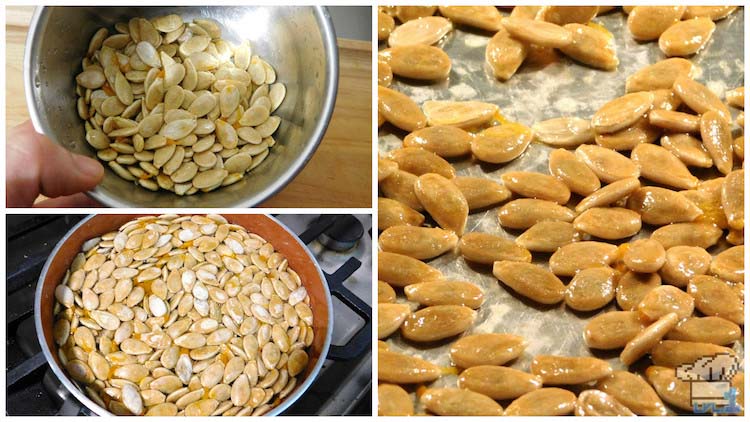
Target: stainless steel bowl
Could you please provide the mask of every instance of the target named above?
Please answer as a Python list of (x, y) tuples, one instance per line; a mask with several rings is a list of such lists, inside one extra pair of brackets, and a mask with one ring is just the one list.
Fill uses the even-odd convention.
[(103, 182), (88, 194), (105, 205), (116, 207), (251, 207), (267, 199), (289, 183), (311, 157), (323, 137), (334, 107), (338, 80), (338, 56), (335, 32), (326, 7), (240, 6), (161, 7), (38, 7), (31, 21), (26, 44), (24, 63), (24, 77), (27, 101), (32, 121), (36, 129), (74, 153), (95, 157), (95, 151), (85, 142), (83, 121), (78, 117), (76, 110), (75, 77), (81, 70), (81, 63), (91, 37), (98, 28), (104, 26), (112, 30), (115, 23), (137, 16), (149, 18), (173, 12), (188, 20), (198, 17), (212, 17), (222, 25), (222, 37), (236, 43), (246, 39), (250, 40), (253, 50), (277, 70), (278, 80), (286, 85), (288, 95), (276, 113), (282, 118), (282, 124), (274, 136), (277, 142), (266, 160), (237, 183), (211, 192), (182, 197), (167, 191), (152, 192), (122, 179), (105, 166), (106, 172)]

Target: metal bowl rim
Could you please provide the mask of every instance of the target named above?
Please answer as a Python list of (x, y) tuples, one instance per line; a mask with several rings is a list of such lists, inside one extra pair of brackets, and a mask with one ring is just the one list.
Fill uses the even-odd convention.
[[(38, 310), (41, 305), (42, 291), (49, 267), (63, 245), (71, 236), (77, 230), (97, 214), (92, 214), (87, 216), (67, 231), (50, 253), (38, 279), (34, 299), (34, 318), (38, 341), (49, 366), (60, 381), (82, 404), (100, 416), (116, 416), (100, 406), (91, 399), (76, 385), (70, 379), (57, 362), (45, 339), (41, 314)], [(325, 277), (319, 264), (312, 255), (309, 249), (301, 241), (297, 235), (278, 219), (268, 214), (262, 214), (274, 222), (282, 229), (288, 232), (303, 249), (317, 271), (327, 300), (328, 322), (324, 341), (319, 359), (304, 382), (295, 389), (294, 393), (287, 397), (278, 405), (264, 415), (271, 416), (276, 416), (285, 410), (299, 399), (316, 379), (327, 357), (330, 347), (333, 329), (333, 312), (332, 297)]]
[[(220, 207), (253, 207), (265, 201), (275, 195), (290, 183), (302, 170), (312, 157), (320, 144), (325, 134), (334, 110), (338, 85), (339, 61), (335, 30), (326, 6), (310, 6), (314, 10), (316, 19), (320, 27), (324, 49), (327, 54), (324, 100), (320, 116), (310, 137), (311, 141), (292, 162), (282, 176), (252, 196), (229, 202)], [(33, 79), (32, 58), (40, 22), (42, 18), (52, 6), (36, 7), (29, 25), (29, 30), (26, 38), (23, 65), (23, 76), (27, 108), (34, 128), (38, 133), (45, 134), (41, 122), (40, 111), (37, 106)], [(104, 191), (98, 184), (94, 189), (85, 193), (105, 206), (123, 208), (130, 207), (140, 207), (144, 205), (123, 200)], [(181, 198), (175, 194), (175, 201)], [(59, 144), (57, 140), (53, 138), (54, 142)], [(170, 208), (180, 206), (166, 206)]]

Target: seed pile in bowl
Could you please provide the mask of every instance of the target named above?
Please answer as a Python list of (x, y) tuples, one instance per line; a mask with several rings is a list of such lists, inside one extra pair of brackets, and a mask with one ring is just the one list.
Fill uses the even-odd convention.
[(77, 112), (85, 122), (86, 140), (117, 175), (152, 191), (163, 189), (182, 195), (206, 192), (235, 183), (263, 162), (276, 142), (272, 136), (281, 123), (281, 118), (272, 114), (281, 104), (286, 94), (286, 87), (276, 80), (276, 73), (270, 65), (253, 52), (248, 40), (236, 46), (221, 38), (221, 27), (212, 19), (196, 19), (187, 24), (180, 16), (172, 14), (151, 19), (136, 18), (115, 25), (116, 33), (111, 35), (106, 28), (99, 29), (91, 39), (86, 57), (82, 61), (83, 71), (76, 76)]
[(313, 343), (313, 316), (306, 290), (297, 274), (271, 243), (218, 215), (196, 216), (163, 215), (138, 218), (111, 232), (85, 242), (62, 281), (56, 288), (54, 339), (58, 347), (57, 354), (66, 371), (96, 403), (117, 415), (207, 416), (212, 415), (258, 415), (266, 413), (293, 391), (308, 362), (307, 348)]
[[(622, 88), (589, 115), (565, 115), (526, 126), (500, 116), (499, 106), (482, 97), (502, 93), (521, 109), (537, 95), (553, 109), (556, 96), (534, 86), (521, 92), (518, 84), (536, 80), (515, 73), (531, 54), (564, 55), (593, 68), (614, 71), (622, 60), (646, 51), (625, 49), (618, 60), (611, 32), (591, 20), (600, 12), (597, 6), (518, 6), (504, 16), (495, 6), (461, 7), (396, 6), (379, 9), (379, 36), (388, 43), (379, 53), (378, 112), (383, 137), (378, 166), (379, 195), (378, 320), (378, 394), (380, 415), (410, 415), (423, 412), (434, 415), (577, 416), (652, 415), (694, 412), (690, 381), (677, 377), (676, 367), (721, 354), (722, 380), (736, 389), (738, 407), (728, 412), (743, 413), (744, 239), (744, 87), (727, 87), (728, 66), (702, 60), (702, 48), (713, 34), (714, 21), (726, 18), (737, 7), (639, 6), (628, 8), (627, 29), (636, 40), (659, 40), (660, 57), (623, 79)], [(577, 73), (560, 73), (561, 66), (578, 66), (561, 57), (546, 77), (561, 87), (572, 79), (575, 88), (567, 104), (599, 100)], [(726, 70), (705, 83), (697, 65)], [(470, 34), (449, 35), (455, 25), (471, 27)], [(586, 72), (602, 82), (612, 73)], [(682, 372), (706, 378), (697, 367)], [(469, 49), (482, 46), (486, 44), (484, 57)]]

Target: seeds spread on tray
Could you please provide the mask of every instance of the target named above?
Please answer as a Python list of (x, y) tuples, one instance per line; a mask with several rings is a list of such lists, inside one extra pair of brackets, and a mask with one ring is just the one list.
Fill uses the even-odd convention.
[(271, 114), (280, 106), (286, 94), (286, 87), (276, 80), (276, 71), (256, 54), (247, 40), (236, 46), (221, 38), (220, 24), (210, 19), (198, 19), (185, 23), (180, 16), (172, 14), (151, 19), (137, 18), (115, 24), (116, 33), (111, 35), (106, 28), (99, 29), (91, 39), (86, 57), (82, 61), (83, 71), (76, 76), (77, 112), (85, 122), (86, 140), (117, 175), (152, 191), (164, 189), (182, 196), (205, 192), (238, 182), (243, 176), (263, 162), (276, 142), (272, 136), (281, 123), (281, 118)]
[[(626, 6), (625, 33), (663, 57), (622, 79), (624, 91), (603, 97), (592, 114), (555, 117), (525, 125), (508, 121), (484, 95), (485, 86), (461, 88), (481, 77), (522, 107), (524, 75), (509, 81), (516, 72), (543, 72), (545, 57), (559, 65), (545, 78), (557, 78), (561, 64), (616, 72), (620, 61), (613, 36), (596, 18), (613, 7), (581, 6), (517, 6), (508, 14), (505, 7), (379, 7), (379, 124), (388, 135), (378, 161), (380, 238), (378, 263), (379, 295), (379, 414), (384, 415), (577, 415), (581, 416), (656, 415), (693, 411), (689, 382), (675, 376), (675, 368), (705, 356), (742, 357), (744, 294), (744, 134), (743, 100), (745, 88), (700, 82), (698, 63), (689, 59), (722, 33), (720, 21), (737, 9), (733, 6)], [(534, 325), (523, 314), (557, 312), (539, 320), (542, 325), (554, 324), (563, 311), (582, 327), (583, 335), (571, 339), (566, 330)], [(456, 42), (470, 50), (486, 37), (485, 69), (471, 68), (454, 56)], [(741, 387), (743, 372), (731, 373), (725, 381)], [(495, 217), (497, 228), (474, 216), (477, 211)], [(586, 90), (570, 101), (588, 102)], [(614, 359), (602, 357), (595, 350), (610, 350)], [(616, 73), (596, 72), (597, 78), (612, 78)], [(394, 150), (389, 139), (404, 140)], [(461, 27), (472, 27), (464, 41)], [(499, 285), (485, 284), (490, 275)], [(495, 288), (503, 295), (497, 304)]]
[(196, 216), (164, 215), (138, 218), (111, 232), (85, 242), (56, 290), (54, 337), (58, 357), (66, 371), (97, 404), (117, 415), (203, 416), (216, 415), (259, 415), (268, 412), (293, 391), (308, 362), (307, 348), (313, 343), (313, 316), (306, 290), (296, 272), (288, 266), (287, 260), (267, 241), (218, 215)]

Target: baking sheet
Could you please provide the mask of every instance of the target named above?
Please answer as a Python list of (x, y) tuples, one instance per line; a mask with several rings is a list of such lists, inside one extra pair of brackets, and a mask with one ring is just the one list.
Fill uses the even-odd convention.
[[(534, 122), (567, 115), (589, 118), (605, 103), (624, 94), (625, 78), (645, 66), (665, 58), (656, 42), (640, 43), (633, 40), (626, 26), (626, 16), (619, 10), (594, 19), (613, 33), (620, 64), (615, 72), (596, 70), (577, 63), (561, 55), (558, 61), (545, 65), (529, 66), (526, 62), (508, 82), (496, 81), (484, 60), (485, 48), (492, 34), (461, 27), (455, 29), (439, 43), (452, 60), (452, 69), (448, 80), (432, 84), (408, 81), (395, 77), (391, 87), (408, 95), (420, 105), (427, 100), (475, 100), (497, 104), (504, 117), (530, 127)], [(524, 336), (529, 343), (524, 354), (508, 366), (527, 371), (533, 356), (541, 354), (576, 356), (594, 356), (608, 361), (615, 370), (628, 370), (618, 359), (621, 350), (607, 351), (590, 350), (583, 341), (583, 328), (594, 315), (618, 309), (614, 300), (607, 308), (591, 312), (578, 312), (566, 309), (564, 305), (543, 306), (525, 299), (504, 286), (492, 275), (490, 266), (470, 265), (456, 254), (446, 254), (428, 263), (441, 270), (448, 279), (467, 280), (477, 284), (484, 290), (486, 301), (478, 311), (475, 326), (466, 333), (510, 333)], [(690, 60), (699, 68), (696, 78), (720, 95), (726, 90), (744, 85), (744, 9), (740, 9), (727, 18), (716, 23), (716, 30), (706, 47)], [(460, 176), (480, 176), (498, 180), (505, 171), (525, 170), (547, 173), (547, 157), (552, 148), (533, 142), (522, 156), (504, 165), (480, 164), (467, 159), (452, 162)], [(392, 350), (412, 354), (444, 367), (450, 367), (449, 349), (452, 339), (444, 343), (424, 345), (406, 342), (396, 333), (387, 340)], [(505, 230), (498, 224), (496, 208), (470, 215), (466, 230), (483, 232), (513, 238), (521, 232)], [(401, 147), (401, 141), (406, 134), (385, 123), (379, 131), (379, 150), (384, 152)], [(447, 374), (429, 386), (456, 386), (456, 374)], [(550, 255), (534, 253), (535, 262), (545, 266)], [(641, 374), (649, 364), (649, 359), (642, 359), (633, 368)], [(708, 250), (714, 255), (728, 246), (724, 243)], [(739, 340), (733, 347), (744, 358), (743, 345)], [(632, 239), (649, 236), (651, 232), (645, 229)], [(400, 292), (398, 302), (407, 302)], [(707, 177), (694, 171), (699, 178)], [(505, 407), (510, 402), (500, 401)], [(566, 284), (570, 278), (561, 278)], [(733, 116), (739, 111), (732, 108)], [(387, 47), (381, 42), (380, 49)]]

